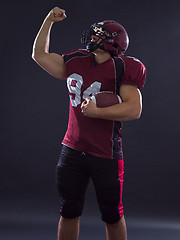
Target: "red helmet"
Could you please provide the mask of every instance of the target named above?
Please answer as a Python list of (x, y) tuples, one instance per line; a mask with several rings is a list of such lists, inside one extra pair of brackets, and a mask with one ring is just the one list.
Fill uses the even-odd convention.
[[(84, 32), (81, 39), (82, 43), (86, 44), (86, 49), (91, 52), (95, 51), (98, 47), (104, 50), (109, 52), (113, 56), (121, 56), (124, 54), (128, 47), (129, 41), (128, 35), (124, 27), (115, 21), (111, 20), (105, 20), (105, 21), (97, 23), (91, 25), (90, 29)], [(98, 37), (97, 41), (92, 41), (92, 35), (94, 35)]]

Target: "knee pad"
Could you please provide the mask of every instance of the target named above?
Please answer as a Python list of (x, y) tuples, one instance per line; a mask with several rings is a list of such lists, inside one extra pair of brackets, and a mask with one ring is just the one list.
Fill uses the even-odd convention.
[(118, 206), (108, 206), (104, 207), (101, 207), (102, 220), (107, 223), (112, 224), (118, 222), (119, 220), (122, 216), (120, 214)]
[(70, 201), (72, 200), (67, 201), (63, 200), (61, 200), (61, 204), (60, 213), (64, 218), (73, 218), (81, 216), (83, 207), (80, 201), (76, 200)]

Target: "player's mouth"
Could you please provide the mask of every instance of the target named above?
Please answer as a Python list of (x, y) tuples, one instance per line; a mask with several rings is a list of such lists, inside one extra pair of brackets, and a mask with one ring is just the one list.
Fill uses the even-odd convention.
[(95, 42), (99, 40), (100, 39), (96, 36), (92, 36), (91, 38), (91, 42)]

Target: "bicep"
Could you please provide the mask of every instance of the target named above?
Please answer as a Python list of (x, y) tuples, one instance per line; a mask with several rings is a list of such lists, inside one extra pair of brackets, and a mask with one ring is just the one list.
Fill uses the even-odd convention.
[(43, 69), (56, 78), (62, 79), (66, 79), (66, 69), (63, 57), (55, 53), (45, 53), (37, 57), (34, 57), (34, 59)]
[(124, 84), (120, 86), (120, 88), (119, 92), (123, 102), (126, 102), (130, 104), (136, 108), (138, 108), (141, 112), (142, 106), (142, 96), (140, 91), (136, 86), (125, 84)]

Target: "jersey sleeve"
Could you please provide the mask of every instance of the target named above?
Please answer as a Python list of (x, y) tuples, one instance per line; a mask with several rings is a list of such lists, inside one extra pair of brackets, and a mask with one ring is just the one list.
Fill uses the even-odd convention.
[(146, 69), (143, 63), (139, 60), (135, 58), (131, 57), (122, 57), (122, 58), (124, 62), (124, 73), (122, 77), (121, 85), (124, 84), (128, 84), (136, 86), (137, 88), (142, 89), (144, 86), (146, 79)]

